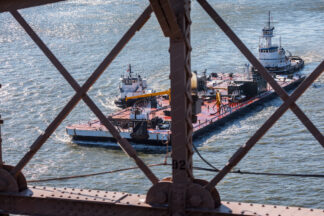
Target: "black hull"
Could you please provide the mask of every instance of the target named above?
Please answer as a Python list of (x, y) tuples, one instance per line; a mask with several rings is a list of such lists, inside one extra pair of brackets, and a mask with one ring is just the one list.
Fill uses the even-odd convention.
[(115, 100), (114, 102), (116, 106), (123, 109), (128, 107), (133, 106), (134, 103), (140, 99), (131, 99), (127, 101), (124, 100), (126, 99), (117, 99), (119, 100)]

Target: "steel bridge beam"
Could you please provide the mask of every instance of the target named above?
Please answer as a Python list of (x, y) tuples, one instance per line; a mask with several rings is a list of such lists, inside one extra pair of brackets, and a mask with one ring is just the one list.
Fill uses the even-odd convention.
[(172, 162), (172, 175), (173, 179), (171, 200), (168, 201), (171, 206), (171, 212), (175, 215), (183, 215), (186, 204), (186, 192), (189, 185), (193, 181), (192, 164), (192, 156), (193, 152), (192, 143), (192, 136), (193, 130), (191, 120), (192, 116), (191, 79), (191, 57), (190, 34), (190, 0), (172, 0), (171, 2), (177, 18), (177, 22), (184, 37), (170, 37), (170, 69), (171, 91), (171, 116), (172, 120), (171, 124)]
[[(121, 215), (143, 216), (147, 215), (162, 216), (168, 216), (170, 212), (167, 205), (150, 205), (144, 202), (145, 195), (134, 194), (119, 192), (91, 190), (84, 189), (64, 188), (42, 187), (33, 187), (23, 192), (17, 193), (0, 193), (0, 208), (3, 212), (0, 213), (5, 213), (29, 215), (56, 216), (66, 215), (67, 216), (90, 216), (112, 216)], [(248, 203), (226, 202), (222, 202), (222, 205), (216, 209), (204, 209), (198, 208), (194, 209), (190, 208), (185, 209), (185, 215), (196, 216), (227, 216), (250, 215), (263, 215), (276, 216), (280, 215), (309, 216), (324, 216), (324, 211), (319, 209), (311, 209), (294, 207), (266, 205)]]
[(54, 3), (62, 1), (66, 1), (64, 0), (0, 0), (0, 13), (3, 12), (8, 12), (20, 9), (28, 8), (38, 6)]

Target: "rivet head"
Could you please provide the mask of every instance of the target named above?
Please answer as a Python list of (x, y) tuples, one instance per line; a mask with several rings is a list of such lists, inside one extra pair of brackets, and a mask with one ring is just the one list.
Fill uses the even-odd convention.
[(313, 209), (310, 209), (310, 211), (313, 211)]
[(253, 206), (252, 202), (250, 205), (251, 206)]
[(196, 195), (192, 195), (194, 196), (190, 197), (190, 203), (193, 207), (197, 207), (201, 204), (202, 200), (200, 196)]

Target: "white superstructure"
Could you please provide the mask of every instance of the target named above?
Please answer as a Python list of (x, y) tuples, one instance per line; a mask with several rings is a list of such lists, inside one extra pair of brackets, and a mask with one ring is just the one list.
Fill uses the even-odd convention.
[(115, 104), (119, 107), (124, 108), (132, 105), (136, 100), (130, 100), (126, 102), (125, 98), (128, 97), (136, 96), (149, 93), (152, 93), (152, 90), (148, 90), (147, 88), (147, 84), (146, 80), (142, 78), (139, 74), (133, 75), (133, 73), (131, 69), (131, 65), (129, 65), (126, 76), (124, 73), (121, 77), (119, 86), (120, 94), (119, 99), (115, 100)]
[(119, 85), (120, 93), (120, 97), (121, 99), (125, 99), (125, 97), (128, 97), (140, 95), (145, 93), (145, 89), (147, 88), (147, 82), (141, 76), (137, 74), (134, 77), (131, 69), (131, 65), (129, 65), (129, 67), (127, 71), (129, 73), (126, 75), (122, 75), (120, 79), (121, 81)]
[(262, 31), (262, 35), (260, 39), (259, 48), (259, 60), (263, 66), (267, 68), (268, 70), (276, 72), (280, 72), (289, 71), (291, 66), (291, 62), (289, 57), (287, 56), (286, 55), (286, 51), (281, 46), (281, 41), (279, 45), (280, 46), (272, 44), (272, 40), (274, 28), (275, 27), (271, 25), (271, 18), (270, 13), (269, 11), (269, 16), (267, 24), (263, 29)]

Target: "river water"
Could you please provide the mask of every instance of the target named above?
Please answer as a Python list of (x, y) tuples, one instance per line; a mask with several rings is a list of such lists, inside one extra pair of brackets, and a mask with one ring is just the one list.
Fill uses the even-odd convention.
[[(0, 90), (0, 112), (5, 122), (2, 127), (4, 160), (8, 164), (16, 164), (22, 157), (36, 138), (41, 134), (72, 96), (74, 91), (55, 69), (22, 29), (8, 13), (1, 13), (0, 18), (0, 82), (3, 86)], [(95, 69), (122, 35), (148, 4), (146, 0), (74, 0), (60, 3), (22, 10), (21, 13), (77, 81), (82, 84)], [(296, 0), (251, 1), (247, 0), (210, 0), (211, 4), (227, 22), (253, 53), (257, 55), (258, 39), (267, 19), (268, 9), (272, 12), (277, 40), (281, 35), (283, 47), (306, 60), (303, 73), (308, 74), (323, 60), (324, 52), (324, 2), (320, 0), (304, 1)], [(324, 150), (292, 112), (288, 111), (268, 132), (236, 167), (245, 171), (315, 174), (324, 174)], [(70, 138), (66, 135), (64, 127), (69, 124), (96, 118), (81, 101), (25, 168), (23, 172), (28, 180), (106, 171), (134, 166), (134, 162), (121, 151), (98, 148), (81, 147), (70, 142)], [(164, 90), (169, 88), (169, 70), (168, 39), (164, 38), (154, 14), (151, 18), (135, 36), (91, 89), (89, 94), (100, 108), (107, 114), (117, 110), (112, 102), (118, 94), (119, 77), (127, 68), (127, 64), (132, 64), (133, 70), (147, 77), (149, 85), (156, 90)], [(223, 200), (299, 206), (317, 208), (324, 208), (324, 179), (318, 178), (276, 177), (230, 174), (221, 181), (217, 187)], [(235, 72), (240, 73), (246, 60), (207, 15), (196, 1), (192, 1), (192, 69), (201, 72), (205, 69), (209, 72)], [(202, 155), (218, 168), (223, 167), (229, 158), (262, 124), (283, 102), (278, 98), (258, 107), (253, 111), (194, 141)], [(40, 184), (49, 186), (87, 188), (138, 193), (146, 193), (151, 184), (139, 170), (133, 170), (118, 173), (79, 179), (45, 182)], [(324, 74), (305, 93), (297, 103), (323, 134), (324, 132)], [(148, 164), (163, 162), (165, 154), (138, 154)], [(166, 166), (151, 168), (159, 178), (170, 176), (172, 170)], [(215, 173), (194, 170), (195, 178), (211, 179)], [(194, 166), (208, 167), (194, 154)]]

